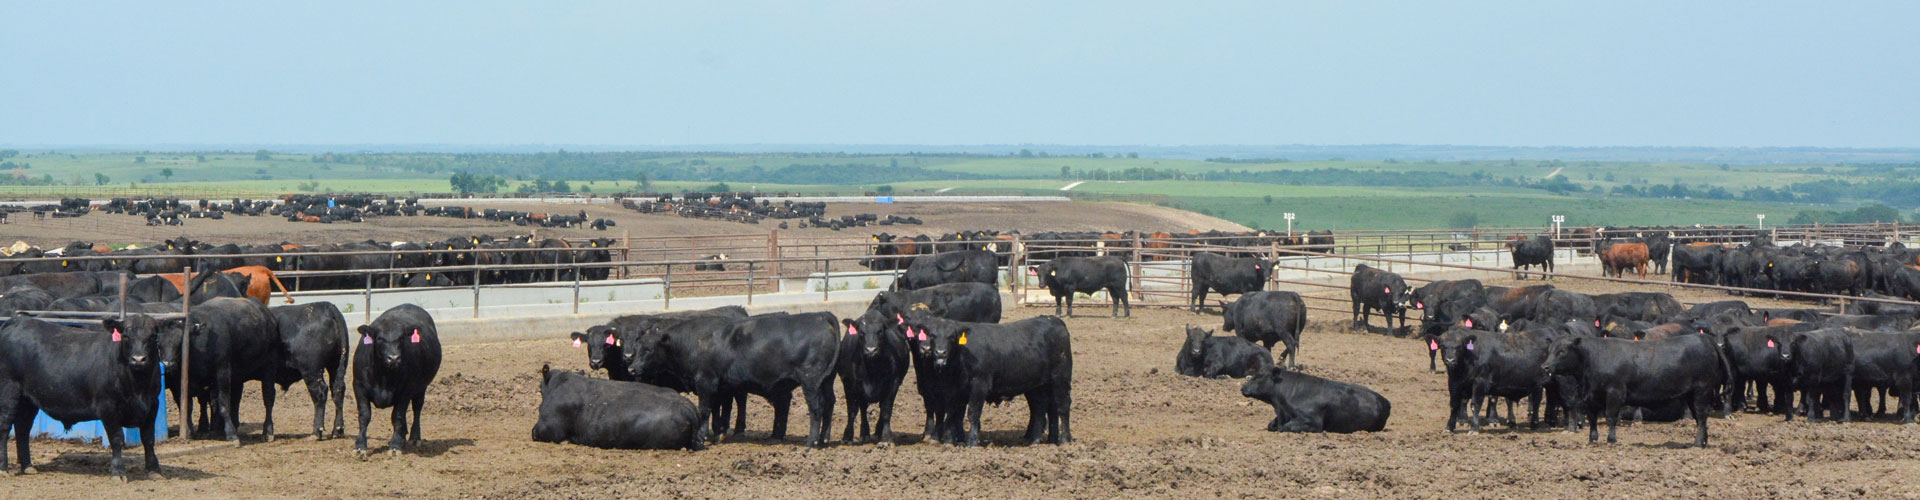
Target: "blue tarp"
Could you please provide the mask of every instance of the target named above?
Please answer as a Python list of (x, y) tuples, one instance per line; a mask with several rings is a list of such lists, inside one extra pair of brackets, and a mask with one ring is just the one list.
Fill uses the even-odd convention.
[[(41, 411), (32, 422), (31, 433), (36, 437), (46, 437), (58, 439), (79, 439), (99, 442), (103, 447), (107, 446), (103, 429), (103, 424), (99, 421), (90, 421), (77, 423), (70, 429)], [(155, 437), (158, 442), (164, 442), (167, 437), (168, 408), (164, 389), (159, 396), (159, 410), (153, 423), (155, 427)], [(123, 429), (127, 445), (131, 446), (141, 444), (138, 429)], [(164, 367), (161, 374), (164, 378)]]
[(884, 203), (889, 204), (894, 202), (894, 198), (890, 196), (884, 196), (882, 197), (878, 197), (874, 200), (878, 203)]

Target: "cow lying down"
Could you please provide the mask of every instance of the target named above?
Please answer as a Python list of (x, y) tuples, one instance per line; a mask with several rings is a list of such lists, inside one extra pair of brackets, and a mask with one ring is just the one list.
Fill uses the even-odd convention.
[(672, 390), (643, 383), (592, 378), (574, 371), (553, 371), (543, 365), (539, 418), (532, 430), (532, 439), (541, 442), (568, 443), (611, 449), (703, 449), (706, 443), (695, 438), (699, 427), (696, 408), (687, 398)]
[(1257, 374), (1242, 386), (1242, 396), (1266, 402), (1274, 407), (1276, 416), (1267, 426), (1267, 431), (1290, 432), (1322, 432), (1349, 433), (1361, 431), (1376, 432), (1383, 430), (1391, 412), (1391, 403), (1375, 391), (1356, 384), (1333, 381), (1274, 366), (1262, 374)]

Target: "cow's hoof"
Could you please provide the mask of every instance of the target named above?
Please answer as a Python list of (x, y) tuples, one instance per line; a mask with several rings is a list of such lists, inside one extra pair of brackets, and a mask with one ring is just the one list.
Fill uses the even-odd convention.
[(278, 437), (274, 434), (269, 432), (265, 434), (265, 441), (270, 443), (275, 441)]
[(368, 450), (362, 448), (358, 448), (352, 451), (355, 458), (363, 461), (367, 459), (369, 455)]
[(877, 443), (876, 443), (875, 447), (879, 449), (889, 449), (894, 447), (894, 443), (889, 440), (883, 440)]
[(391, 458), (398, 458), (401, 454), (401, 450), (398, 448), (390, 448), (386, 454)]
[(343, 430), (335, 430), (331, 437), (336, 438), (346, 438), (346, 435)]
[(115, 475), (110, 478), (115, 482), (120, 483), (128, 483), (128, 478), (123, 474)]
[(324, 433), (315, 433), (315, 434), (308, 436), (306, 440), (313, 442), (321, 441), (325, 439)]

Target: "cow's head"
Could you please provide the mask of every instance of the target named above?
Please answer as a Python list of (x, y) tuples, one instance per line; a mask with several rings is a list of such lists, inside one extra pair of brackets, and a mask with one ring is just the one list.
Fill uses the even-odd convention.
[(1549, 349), (1548, 354), (1543, 364), (1543, 371), (1549, 376), (1560, 374), (1571, 374), (1583, 367), (1585, 363), (1585, 349), (1583, 337), (1571, 337), (1554, 343)]
[(1285, 371), (1277, 366), (1267, 366), (1249, 377), (1247, 382), (1243, 383), (1241, 390), (1243, 396), (1252, 399), (1272, 403), (1274, 399), (1281, 396), (1280, 386), (1284, 383)]
[[(945, 321), (922, 323), (926, 326), (923, 330), (927, 338), (924, 342), (928, 358), (937, 368), (945, 368), (965, 349), (970, 341), (971, 328), (965, 324)], [(906, 325), (914, 325), (914, 321), (909, 321)]]
[(656, 324), (650, 324), (635, 332), (622, 330), (615, 332), (617, 349), (621, 356), (626, 362), (630, 374), (637, 376), (644, 374), (650, 365), (664, 362), (670, 344), (676, 334)]
[[(1437, 346), (1430, 343), (1429, 348), (1437, 347), (1443, 361), (1449, 372), (1454, 372), (1477, 355), (1478, 346), (1478, 338), (1483, 332), (1471, 329), (1457, 328), (1443, 333), (1437, 340)], [(1463, 370), (1456, 373), (1464, 373)]]
[(162, 361), (157, 334), (162, 324), (143, 314), (131, 314), (123, 318), (109, 318), (102, 320), (101, 331), (96, 332), (115, 348), (118, 360), (133, 370), (144, 371), (152, 368), (156, 362)]
[(586, 332), (574, 332), (570, 334), (574, 347), (587, 350), (590, 369), (603, 369), (609, 356), (621, 356), (620, 348), (621, 342), (616, 333), (616, 329), (607, 325), (596, 325), (588, 328)]
[(899, 345), (895, 336), (901, 335), (905, 328), (902, 319), (875, 309), (870, 309), (857, 318), (842, 320), (845, 335), (857, 341), (860, 350), (859, 354), (865, 358), (876, 358), (887, 345)]
[(402, 345), (409, 342), (416, 342), (420, 334), (420, 328), (417, 324), (404, 326), (381, 322), (375, 324), (363, 325), (357, 329), (361, 336), (359, 348), (369, 350), (371, 362), (387, 368), (398, 368), (404, 360)]

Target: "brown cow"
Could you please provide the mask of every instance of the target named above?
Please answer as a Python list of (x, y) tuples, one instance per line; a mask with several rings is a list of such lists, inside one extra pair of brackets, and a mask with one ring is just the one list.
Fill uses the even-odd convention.
[(1149, 261), (1172, 260), (1177, 258), (1170, 253), (1170, 243), (1174, 236), (1170, 233), (1161, 231), (1152, 233), (1148, 236), (1148, 240), (1143, 242), (1143, 245), (1149, 253), (1142, 258)]
[(245, 295), (258, 301), (267, 306), (272, 292), (269, 286), (276, 288), (282, 293), (285, 302), (289, 304), (294, 302), (287, 290), (268, 267), (254, 265), (235, 267), (220, 272), (248, 276), (250, 280)]
[(1645, 279), (1648, 264), (1651, 260), (1648, 248), (1644, 243), (1619, 243), (1606, 248), (1601, 258), (1603, 266), (1603, 275), (1610, 275), (1616, 277), (1621, 277), (1625, 269), (1632, 268), (1636, 270), (1640, 279)]

